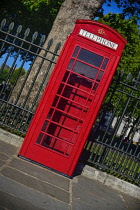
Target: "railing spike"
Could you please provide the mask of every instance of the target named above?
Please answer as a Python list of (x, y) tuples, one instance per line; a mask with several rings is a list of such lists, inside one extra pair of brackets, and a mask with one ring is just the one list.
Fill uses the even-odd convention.
[(58, 43), (57, 44), (55, 50), (58, 51), (59, 50), (61, 46), (61, 42), (60, 42)]
[(6, 19), (3, 19), (1, 22), (1, 28), (5, 26), (6, 22)]
[(22, 29), (22, 25), (19, 25), (17, 29), (17, 34), (19, 34), (20, 33)]
[(43, 35), (40, 40), (40, 45), (42, 45), (45, 41), (46, 37), (47, 36)]
[(33, 41), (37, 38), (38, 34), (38, 32), (35, 32), (32, 37), (32, 41)]
[(53, 43), (53, 39), (50, 39), (48, 42), (48, 47), (51, 47)]
[(138, 73), (137, 80), (140, 80), (140, 70)]
[(129, 73), (126, 78), (126, 81), (130, 81), (132, 77), (132, 75), (133, 74)]
[(24, 34), (25, 38), (26, 37), (28, 36), (30, 32), (30, 28), (27, 28)]
[(8, 31), (9, 33), (12, 29), (13, 31), (14, 23), (15, 22), (13, 22), (9, 25)]
[(140, 82), (140, 72), (139, 70), (137, 77), (135, 78), (133, 78), (132, 82), (136, 85), (140, 84), (139, 80)]
[(124, 73), (124, 72), (123, 68), (120, 72), (120, 77), (123, 77)]

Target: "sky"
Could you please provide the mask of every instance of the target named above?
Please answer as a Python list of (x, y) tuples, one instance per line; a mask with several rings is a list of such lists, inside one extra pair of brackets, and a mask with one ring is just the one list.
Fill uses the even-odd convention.
[[(117, 6), (117, 5), (114, 1), (111, 5), (111, 6), (108, 7), (107, 4), (105, 4), (103, 5), (104, 13), (105, 14), (110, 13), (108, 12), (116, 13), (120, 13), (121, 11)], [(6, 63), (7, 65), (11, 66), (12, 62), (13, 64), (14, 59), (13, 57), (9, 57)], [(20, 67), (22, 63), (21, 59), (19, 57), (16, 62), (16, 68)], [(28, 70), (30, 66), (30, 62), (26, 62), (23, 67), (25, 70)], [(4, 61), (7, 55), (6, 53), (1, 59), (0, 57), (0, 67), (1, 65)]]
[[(18, 59), (17, 59), (15, 64), (14, 67), (19, 68), (17, 67), (21, 67), (22, 63), (22, 61), (19, 56)], [(12, 57), (8, 57), (8, 59), (6, 63), (7, 65), (11, 67), (11, 63), (12, 65), (14, 61), (14, 58)], [(27, 70), (29, 69), (31, 62), (25, 62), (23, 66), (24, 69)], [(1, 57), (3, 58), (0, 58), (0, 67), (5, 60), (7, 55), (7, 54), (5, 54)]]
[(108, 14), (109, 12), (116, 13), (121, 13), (122, 10), (118, 8), (116, 3), (114, 1), (113, 3), (112, 1), (111, 6), (107, 6), (107, 5), (105, 2), (103, 6), (104, 12), (104, 14)]

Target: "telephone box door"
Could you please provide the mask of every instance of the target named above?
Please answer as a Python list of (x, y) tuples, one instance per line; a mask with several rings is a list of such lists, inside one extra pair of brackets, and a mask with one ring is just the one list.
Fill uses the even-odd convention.
[(116, 59), (116, 57), (104, 51), (97, 49), (95, 49), (89, 45), (73, 40), (67, 53), (67, 59), (64, 60), (61, 68), (61, 72), (54, 72), (48, 86), (49, 91), (46, 91), (42, 100), (43, 105), (38, 108), (33, 121), (38, 121), (38, 123), (32, 123), (31, 127), (26, 137), (31, 141), (25, 142), (26, 146), (23, 146), (19, 154), (60, 172), (71, 176), (83, 147), (84, 143), (82, 139), (88, 136), (89, 131), (97, 114), (97, 111), (103, 99), (105, 90), (107, 89), (107, 82), (110, 77), (112, 67)]

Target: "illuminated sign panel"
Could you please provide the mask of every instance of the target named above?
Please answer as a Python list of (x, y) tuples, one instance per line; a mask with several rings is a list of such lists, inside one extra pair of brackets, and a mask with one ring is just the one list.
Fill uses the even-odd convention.
[(81, 29), (79, 33), (81, 35), (94, 41), (106, 46), (111, 48), (115, 50), (118, 48), (118, 44), (115, 43), (101, 37), (89, 32), (85, 30)]

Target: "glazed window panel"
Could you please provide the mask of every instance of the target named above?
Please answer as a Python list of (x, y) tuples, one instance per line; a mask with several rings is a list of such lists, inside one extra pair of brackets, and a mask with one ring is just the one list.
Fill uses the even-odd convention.
[(65, 141), (69, 141), (69, 139), (72, 135), (73, 131), (72, 131), (69, 129), (63, 127), (59, 125), (52, 122), (51, 122), (48, 127), (47, 131), (47, 135), (48, 133), (51, 137), (52, 136), (65, 140)]
[(69, 99), (79, 103), (80, 104), (85, 104), (85, 102), (87, 99), (89, 95), (89, 94), (82, 91), (82, 86), (80, 85), (76, 88), (74, 88), (70, 86), (67, 85), (67, 87), (66, 85), (62, 95), (63, 96)]
[(47, 128), (48, 124), (48, 121), (45, 120), (45, 121), (41, 130), (41, 131), (45, 132)]
[(79, 76), (75, 74), (71, 74), (68, 80), (68, 84), (69, 84), (78, 88), (84, 91), (89, 92), (92, 87), (93, 83), (92, 81), (88, 79), (83, 77), (84, 76)]
[(71, 116), (60, 111), (56, 110), (54, 113), (53, 118), (52, 116), (52, 121), (58, 123), (58, 124), (66, 127), (72, 130), (74, 130), (78, 122), (77, 118), (75, 118)]
[(99, 70), (93, 67), (78, 61), (77, 60), (73, 68), (73, 71), (80, 75), (84, 75), (83, 76), (94, 80), (96, 77), (98, 71)]
[(67, 68), (69, 69), (67, 70), (71, 70), (73, 66), (75, 60), (73, 59), (71, 59)]
[(75, 49), (73, 54), (72, 57), (76, 58), (77, 55), (79, 51), (80, 47), (78, 45)]
[(105, 58), (102, 65), (101, 69), (104, 70), (105, 70), (106, 67), (108, 63), (109, 59)]
[(104, 72), (102, 71), (100, 71), (97, 78), (97, 82), (100, 82), (102, 78)]
[(81, 49), (79, 55), (78, 54), (78, 59), (92, 65), (98, 67), (98, 69), (101, 65), (104, 57), (100, 55), (96, 54), (85, 49)]

